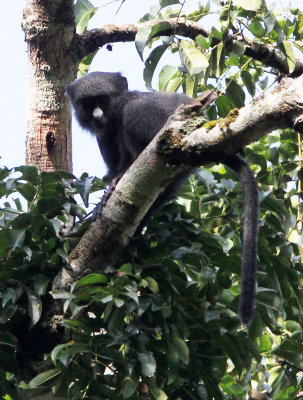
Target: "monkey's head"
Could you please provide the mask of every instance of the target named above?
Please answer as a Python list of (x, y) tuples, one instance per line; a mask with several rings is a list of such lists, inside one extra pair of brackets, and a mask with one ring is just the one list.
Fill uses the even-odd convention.
[(75, 110), (76, 116), (81, 126), (93, 132), (100, 130), (107, 124), (107, 112), (110, 108), (110, 102), (112, 98), (124, 91), (128, 91), (128, 84), (126, 78), (122, 77), (120, 73), (96, 72), (92, 72), (78, 79), (67, 87), (66, 92), (70, 99)]

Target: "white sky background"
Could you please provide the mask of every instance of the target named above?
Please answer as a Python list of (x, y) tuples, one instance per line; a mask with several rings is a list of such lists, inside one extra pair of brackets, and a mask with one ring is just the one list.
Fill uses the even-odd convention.
[[(25, 161), (26, 109), (27, 77), (27, 62), (26, 45), (24, 41), (24, 34), (21, 28), (22, 12), (27, 0), (18, 0), (17, 2), (9, 1), (2, 2), (1, 7), (2, 16), (5, 16), (0, 25), (0, 42), (2, 57), (0, 67), (0, 132), (1, 138), (0, 157), (0, 164), (10, 167), (22, 165)], [(91, 71), (98, 70), (115, 72), (120, 71), (127, 77), (130, 90), (145, 90), (143, 75), (144, 66), (135, 49), (134, 43), (113, 44), (113, 52), (108, 51), (104, 48), (99, 51), (92, 64)], [(157, 4), (158, 0), (126, 0), (122, 6), (117, 16), (115, 16), (120, 0), (104, 7), (111, 0), (90, 0), (97, 7), (102, 7), (91, 20), (89, 28), (99, 27), (107, 23), (126, 23), (135, 22), (149, 11), (150, 7)], [(76, 121), (73, 120), (73, 163), (74, 175), (79, 176), (83, 172), (102, 177), (105, 172), (104, 166), (95, 139), (85, 132), (78, 128)], [(277, 6), (281, 8), (289, 4), (303, 9), (303, 4), (302, 0), (276, 1)], [(187, 0), (185, 10), (194, 10), (199, 0)], [(173, 64), (165, 53), (164, 63)]]

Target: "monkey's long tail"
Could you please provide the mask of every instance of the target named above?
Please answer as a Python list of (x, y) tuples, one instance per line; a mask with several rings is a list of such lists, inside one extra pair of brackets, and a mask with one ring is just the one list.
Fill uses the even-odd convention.
[(258, 194), (258, 189), (257, 182), (253, 173), (248, 164), (239, 155), (233, 155), (224, 161), (224, 163), (234, 170), (238, 176), (243, 188), (244, 198), (244, 213), (242, 249), (242, 276), (241, 291), (239, 311), (241, 321), (247, 325), (251, 322), (253, 316), (256, 290), (256, 266), (257, 250), (258, 228), (259, 209)]

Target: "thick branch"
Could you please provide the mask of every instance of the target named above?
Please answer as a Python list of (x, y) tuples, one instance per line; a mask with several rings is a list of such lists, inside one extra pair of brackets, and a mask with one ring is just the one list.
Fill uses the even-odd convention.
[[(112, 262), (117, 258), (120, 250), (126, 245), (138, 226), (146, 212), (154, 201), (176, 176), (179, 172), (190, 168), (194, 165), (200, 165), (215, 161), (220, 161), (268, 133), (277, 128), (299, 128), (303, 131), (299, 116), (303, 114), (303, 76), (294, 80), (288, 79), (282, 82), (279, 88), (229, 116), (214, 123), (213, 129), (207, 128), (211, 123), (206, 124), (201, 129), (201, 121), (197, 115), (197, 104), (180, 107), (131, 167), (122, 177), (103, 210), (102, 214), (85, 234), (70, 256), (70, 269), (65, 271), (57, 278), (54, 287), (59, 288), (66, 287), (84, 275), (99, 269)], [(168, 164), (165, 159), (175, 163), (179, 160), (179, 166)], [(195, 119), (200, 128), (193, 128)], [(171, 152), (166, 152), (167, 148), (172, 148)]]
[[(178, 35), (190, 38), (194, 40), (196, 36), (200, 34), (205, 37), (209, 37), (209, 32), (199, 24), (184, 18), (170, 18), (172, 19), (147, 21), (143, 23), (118, 25), (112, 24), (105, 25), (101, 28), (91, 30), (81, 35), (76, 36), (77, 49), (76, 51), (79, 61), (85, 56), (97, 50), (106, 44), (120, 42), (129, 42), (134, 41), (139, 28), (156, 25), (161, 22), (167, 22), (171, 25), (170, 29), (164, 30), (158, 33), (158, 36), (163, 36)], [(226, 42), (227, 48), (231, 48), (234, 41), (242, 41), (245, 45), (245, 50), (244, 54), (269, 66), (276, 69), (282, 73), (289, 74), (289, 69), (286, 57), (271, 46), (237, 37), (230, 36)], [(303, 61), (297, 60), (295, 69), (290, 76), (295, 77), (303, 73)], [(220, 42), (217, 38), (213, 38), (212, 47)]]
[[(279, 86), (273, 92), (261, 97), (247, 106), (239, 110), (233, 110), (226, 118), (216, 121), (204, 124), (202, 127), (195, 129), (193, 120), (191, 123), (192, 132), (188, 134), (186, 127), (186, 122), (178, 123), (175, 128), (172, 124), (169, 132), (165, 132), (160, 139), (160, 153), (164, 155), (169, 162), (178, 163), (195, 166), (203, 165), (209, 162), (221, 162), (226, 158), (244, 148), (251, 143), (258, 140), (267, 133), (277, 129), (293, 128), (303, 133), (303, 125), (302, 121), (303, 111), (303, 75), (295, 79), (288, 78), (283, 80)], [(196, 124), (199, 126), (199, 119)]]

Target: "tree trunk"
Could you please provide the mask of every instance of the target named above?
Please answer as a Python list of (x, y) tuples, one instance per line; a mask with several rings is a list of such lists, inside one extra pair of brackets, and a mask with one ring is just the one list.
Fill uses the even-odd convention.
[(25, 33), (25, 39), (28, 44), (29, 70), (28, 113), (26, 151), (26, 165), (34, 165), (41, 171), (62, 170), (72, 172), (71, 123), (70, 112), (68, 102), (65, 96), (65, 85), (75, 79), (79, 61), (73, 55), (71, 49), (75, 38), (74, 5), (72, 0), (58, 0), (46, 1), (28, 0), (24, 13), (22, 26)]

